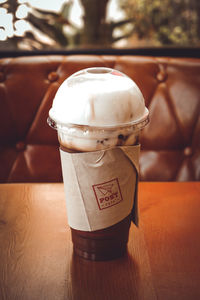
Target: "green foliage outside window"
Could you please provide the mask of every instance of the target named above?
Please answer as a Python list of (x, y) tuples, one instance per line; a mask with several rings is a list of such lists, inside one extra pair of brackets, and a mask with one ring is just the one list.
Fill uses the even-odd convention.
[(198, 45), (200, 40), (200, 1), (198, 0), (150, 0), (120, 0), (120, 5), (128, 17), (133, 17), (134, 34), (140, 39), (149, 39), (155, 42), (153, 44), (162, 45), (184, 45), (188, 46), (194, 45)]

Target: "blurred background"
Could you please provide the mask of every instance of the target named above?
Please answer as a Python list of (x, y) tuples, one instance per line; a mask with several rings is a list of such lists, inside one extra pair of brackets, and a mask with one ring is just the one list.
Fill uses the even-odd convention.
[(40, 1), (36, 0), (0, 0), (0, 51), (17, 51), (24, 50), (28, 51), (47, 50), (90, 49), (115, 49), (155, 47), (200, 47), (200, 0), (58, 0), (54, 1), (44, 0)]

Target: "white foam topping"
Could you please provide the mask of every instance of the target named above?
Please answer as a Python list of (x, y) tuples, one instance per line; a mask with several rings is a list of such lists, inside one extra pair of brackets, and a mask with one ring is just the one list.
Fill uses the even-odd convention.
[(50, 117), (57, 123), (66, 124), (70, 123), (75, 124), (97, 126), (110, 126), (121, 125), (133, 122), (138, 122), (148, 115), (148, 111), (145, 107), (143, 95), (135, 83), (130, 78), (119, 72), (108, 68), (90, 68), (78, 72), (74, 74), (62, 83), (55, 96), (52, 107), (49, 113)]

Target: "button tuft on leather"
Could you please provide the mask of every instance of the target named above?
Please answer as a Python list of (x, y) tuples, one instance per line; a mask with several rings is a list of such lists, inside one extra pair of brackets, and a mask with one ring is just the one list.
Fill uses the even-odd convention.
[(16, 150), (19, 151), (24, 151), (26, 148), (26, 144), (22, 141), (18, 141), (20, 142), (16, 143)]
[(0, 82), (6, 81), (5, 80), (5, 74), (2, 72), (0, 72)]
[(160, 73), (157, 73), (156, 77), (159, 82), (164, 82), (167, 78), (167, 73), (166, 73), (162, 71), (158, 72)]
[(48, 74), (48, 80), (51, 82), (53, 82), (57, 80), (58, 78), (58, 74), (56, 72), (52, 72)]
[(184, 155), (186, 156), (190, 156), (194, 153), (192, 153), (192, 148), (188, 146), (188, 148), (187, 146), (184, 150)]

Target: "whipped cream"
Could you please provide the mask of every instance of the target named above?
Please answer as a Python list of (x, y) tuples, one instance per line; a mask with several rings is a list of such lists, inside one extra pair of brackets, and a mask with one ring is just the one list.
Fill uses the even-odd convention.
[(49, 112), (50, 117), (48, 121), (49, 125), (58, 130), (58, 139), (63, 146), (68, 149), (80, 151), (92, 151), (105, 149), (116, 146), (133, 145), (137, 143), (139, 132), (148, 122), (148, 110), (145, 106), (143, 95), (134, 81), (119, 71), (107, 68), (90, 68), (77, 72), (64, 81), (58, 90), (55, 96), (52, 107)]
[(119, 72), (108, 68), (89, 68), (74, 74), (64, 81), (58, 90), (54, 99), (52, 107), (49, 113), (50, 117), (57, 123), (66, 124), (75, 124), (102, 127), (122, 125), (134, 122), (138, 122), (147, 115), (148, 111), (145, 107), (143, 95), (135, 83), (130, 78)]

